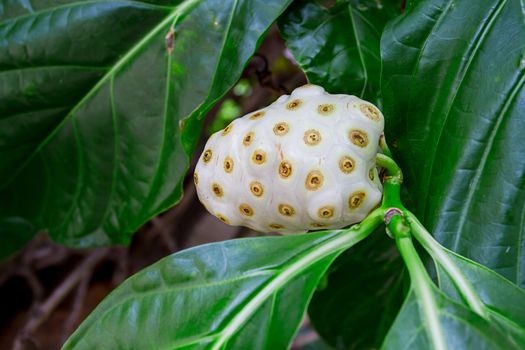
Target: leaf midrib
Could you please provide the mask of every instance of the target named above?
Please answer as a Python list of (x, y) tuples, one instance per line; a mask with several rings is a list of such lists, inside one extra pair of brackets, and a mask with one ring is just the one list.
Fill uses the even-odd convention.
[(305, 253), (300, 256), (286, 267), (282, 268), (281, 273), (270, 279), (262, 289), (258, 291), (252, 299), (247, 303), (243, 309), (237, 311), (234, 317), (223, 328), (220, 332), (220, 336), (216, 339), (211, 350), (219, 350), (236, 332), (236, 331), (250, 319), (264, 302), (277, 291), (279, 290), (288, 282), (314, 263), (333, 254), (335, 255), (343, 251), (353, 244), (360, 240), (359, 232), (351, 231), (337, 234), (323, 242), (312, 246), (305, 250)]

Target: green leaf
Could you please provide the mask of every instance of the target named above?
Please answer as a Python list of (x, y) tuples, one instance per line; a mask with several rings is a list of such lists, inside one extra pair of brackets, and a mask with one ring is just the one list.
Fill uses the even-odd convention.
[[(153, 1), (98, 1), (74, 2), (35, 0), (30, 3), (25, 1), (12, 1), (0, 7), (0, 196), (0, 223), (18, 216), (39, 229), (46, 229), (57, 242), (83, 247), (129, 242), (131, 234), (149, 218), (174, 205), (182, 196), (182, 183), (206, 111), (234, 84), (265, 32), (290, 1), (221, 0)], [(4, 256), (8, 246), (0, 242), (0, 250)]]
[(323, 86), (328, 91), (335, 93), (344, 93), (356, 95), (371, 100), (376, 100), (379, 91), (381, 66), (379, 45), (382, 31), (385, 24), (395, 12), (392, 5), (393, 1), (386, 1), (386, 7), (377, 1), (370, 0), (348, 1), (342, 1), (327, 9), (313, 0), (295, 2), (279, 20), (279, 26), (282, 37), (286, 40), (286, 44), (293, 54), (295, 59), (307, 75), (309, 82)]
[(318, 333), (332, 345), (338, 349), (364, 349), (379, 348), (402, 305), (404, 297), (403, 292), (403, 264), (393, 241), (385, 233), (384, 229), (380, 229), (373, 235), (345, 252), (335, 260), (328, 272), (326, 286), (316, 291), (313, 297), (308, 310), (311, 321)]
[[(458, 255), (448, 250), (444, 249), (444, 251), (449, 257), (459, 268), (464, 277), (468, 280), (474, 289), (480, 297), (481, 301), (486, 305), (490, 317), (502, 327), (512, 333), (514, 338), (519, 338), (524, 345), (525, 343), (525, 291), (493, 271), (464, 257)], [(447, 272), (441, 265), (436, 264), (438, 275), (440, 289), (450, 297), (459, 303), (467, 304), (462, 297), (460, 292)]]
[(423, 307), (423, 301), (418, 298), (413, 289), (409, 294), (393, 326), (390, 330), (381, 349), (395, 350), (400, 349), (436, 349), (431, 346), (432, 342), (429, 335), (429, 328), (437, 326), (441, 328), (442, 343), (449, 349), (499, 349), (504, 350), (517, 349), (523, 349), (524, 342), (516, 343), (517, 339), (509, 338), (507, 332), (491, 322), (481, 317), (472, 311), (453, 301), (448, 298), (436, 288), (432, 288), (432, 295), (436, 302), (437, 308), (433, 310), (438, 316), (438, 325), (431, 325), (424, 316)]
[[(346, 230), (277, 237), (266, 237), (234, 240), (201, 246), (172, 255), (132, 276), (107, 297), (83, 323), (65, 344), (63, 349), (203, 349), (284, 349), (288, 347), (303, 318), (306, 307), (319, 280), (339, 253), (366, 237), (373, 228), (368, 230), (364, 223)], [(372, 220), (376, 227), (382, 220), (379, 216)]]
[(381, 43), (383, 63), (382, 90), (386, 120), (387, 140), (391, 141), (394, 153), (404, 171), (406, 184), (414, 202), (414, 208), (417, 215), (442, 244), (456, 252), (489, 267), (525, 288), (525, 149), (523, 109), (525, 104), (525, 8), (523, 1), (481, 1), (474, 6), (468, 1), (427, 0), (413, 3), (403, 16), (397, 18), (386, 27)]

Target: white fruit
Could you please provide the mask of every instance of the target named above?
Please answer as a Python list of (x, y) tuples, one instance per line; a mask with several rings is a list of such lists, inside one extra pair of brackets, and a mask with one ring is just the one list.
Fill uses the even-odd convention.
[(224, 129), (212, 135), (206, 144), (204, 151), (197, 164), (194, 176), (198, 197), (207, 210), (224, 222), (233, 225), (246, 226), (258, 231), (277, 231), (283, 233), (295, 233), (324, 228), (339, 228), (361, 221), (381, 201), (382, 187), (375, 164), (375, 158), (379, 149), (378, 142), (384, 126), (384, 118), (380, 111), (370, 103), (351, 95), (333, 95), (326, 93), (321, 86), (307, 85), (294, 90), (291, 95), (283, 95), (271, 105), (237, 119)]

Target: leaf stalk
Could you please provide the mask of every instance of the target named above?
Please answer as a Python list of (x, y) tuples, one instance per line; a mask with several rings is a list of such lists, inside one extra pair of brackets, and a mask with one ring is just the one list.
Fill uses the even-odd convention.
[(407, 215), (407, 220), (411, 228), (412, 234), (431, 256), (432, 258), (442, 266), (449, 275), (471, 309), (483, 317), (488, 319), (488, 313), (485, 306), (469, 282), (458, 267), (449, 257), (444, 250), (445, 248), (440, 245), (424, 227), (413, 213), (406, 211)]
[(470, 308), (485, 319), (489, 319), (489, 314), (487, 308), (481, 300), (479, 296), (456, 264), (449, 258), (444, 247), (440, 245), (424, 227), (414, 214), (403, 206), (400, 195), (403, 178), (401, 169), (389, 155), (391, 154), (386, 144), (382, 148), (385, 154), (378, 154), (376, 158), (377, 166), (384, 168), (386, 172), (383, 183), (384, 188), (382, 205), (379, 209), (383, 211), (387, 232), (395, 241), (408, 270), (412, 283), (413, 291), (421, 301), (421, 306), (434, 349), (438, 350), (447, 349), (443, 335), (439, 318), (437, 300), (435, 299), (434, 284), (427, 272), (414, 246), (412, 238), (413, 236), (438, 264), (445, 270)]

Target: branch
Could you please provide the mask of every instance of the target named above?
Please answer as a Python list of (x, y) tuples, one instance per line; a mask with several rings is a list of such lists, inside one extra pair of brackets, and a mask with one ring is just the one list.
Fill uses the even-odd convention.
[(14, 341), (13, 350), (20, 350), (24, 349), (24, 342), (43, 323), (56, 308), (69, 294), (72, 290), (87, 274), (91, 274), (92, 271), (96, 266), (108, 253), (110, 249), (108, 248), (94, 250), (75, 270), (73, 270), (69, 275), (47, 299), (41, 304), (36, 307), (29, 320)]

